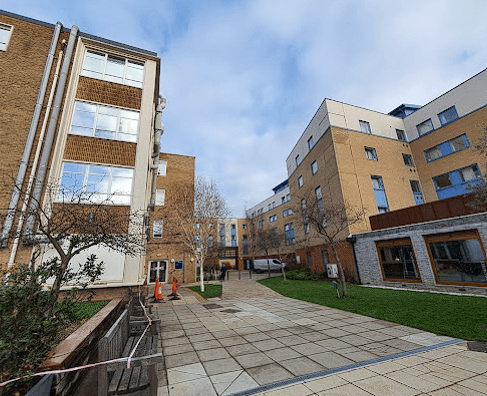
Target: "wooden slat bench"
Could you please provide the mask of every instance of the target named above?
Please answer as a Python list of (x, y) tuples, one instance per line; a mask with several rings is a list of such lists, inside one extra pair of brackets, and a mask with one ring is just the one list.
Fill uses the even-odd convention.
[[(156, 396), (158, 383), (156, 369), (156, 364), (162, 362), (162, 353), (157, 353), (158, 331), (159, 320), (155, 320), (144, 337), (140, 342), (128, 368), (126, 361), (113, 363), (99, 366), (98, 373), (98, 395), (102, 396), (111, 395), (135, 395), (140, 396), (145, 395)], [(105, 361), (124, 357), (128, 357), (148, 323), (147, 318), (131, 323), (128, 308), (121, 315), (106, 334), (98, 343), (98, 361)]]

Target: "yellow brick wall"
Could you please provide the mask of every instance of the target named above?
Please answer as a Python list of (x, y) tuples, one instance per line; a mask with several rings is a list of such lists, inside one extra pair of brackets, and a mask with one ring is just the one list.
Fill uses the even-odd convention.
[[(438, 199), (432, 178), (439, 175), (476, 163), (478, 163), (483, 174), (485, 171), (485, 165), (486, 159), (479, 152), (474, 150), (472, 146), (474, 145), (482, 134), (482, 125), (487, 125), (487, 107), (484, 107), (460, 119), (419, 138), (411, 142), (411, 149), (420, 177), (421, 186), (425, 202), (430, 202)], [(466, 134), (471, 147), (427, 163), (425, 158), (424, 151), (446, 141), (465, 133)]]
[[(146, 265), (146, 276), (149, 266), (149, 262), (153, 260), (168, 260), (168, 266), (167, 281), (171, 282), (174, 275), (180, 283), (195, 282), (195, 262), (191, 263), (190, 259), (191, 255), (187, 252), (182, 243), (182, 239), (167, 236), (164, 231), (168, 221), (175, 221), (173, 208), (175, 197), (172, 193), (180, 187), (185, 185), (194, 186), (194, 157), (164, 153), (161, 153), (159, 159), (167, 162), (166, 175), (157, 177), (157, 189), (165, 189), (165, 206), (156, 206), (155, 211), (149, 211), (151, 223), (150, 227), (151, 235), (147, 246)], [(152, 229), (153, 221), (159, 219), (164, 219), (163, 230), (163, 238), (152, 238)], [(171, 259), (178, 261), (185, 260), (184, 279), (182, 270), (175, 270)]]

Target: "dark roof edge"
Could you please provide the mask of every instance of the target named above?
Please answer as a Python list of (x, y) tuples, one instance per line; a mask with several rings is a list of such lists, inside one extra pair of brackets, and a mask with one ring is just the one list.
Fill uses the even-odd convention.
[[(100, 37), (79, 31), (79, 36), (95, 41), (107, 44), (124, 49), (143, 54), (149, 56), (157, 57), (157, 53), (139, 48)], [(31, 18), (17, 14), (13, 13), (0, 9), (0, 15), (2, 15), (21, 20), (27, 22), (50, 28), (54, 29), (55, 24), (53, 24)], [(63, 26), (62, 31), (65, 32), (69, 32), (72, 30)]]

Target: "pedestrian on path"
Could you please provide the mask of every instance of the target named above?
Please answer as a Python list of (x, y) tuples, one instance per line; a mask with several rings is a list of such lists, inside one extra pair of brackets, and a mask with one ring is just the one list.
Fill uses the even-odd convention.
[(221, 271), (220, 280), (223, 281), (225, 280), (225, 276), (227, 269), (225, 264), (223, 264), (221, 268)]

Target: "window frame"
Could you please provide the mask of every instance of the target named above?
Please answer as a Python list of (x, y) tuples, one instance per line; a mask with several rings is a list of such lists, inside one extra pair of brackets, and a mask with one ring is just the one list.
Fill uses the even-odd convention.
[(308, 148), (310, 152), (314, 146), (314, 143), (313, 136), (311, 135), (307, 142), (308, 144)]
[(477, 239), (480, 245), (484, 260), (487, 264), (487, 257), (483, 242), (477, 229), (471, 230), (464, 230), (447, 233), (433, 234), (423, 236), (425, 244), (427, 249), (431, 267), (437, 284), (444, 285), (474, 286), (487, 287), (487, 283), (469, 282), (460, 282), (440, 281), (437, 272), (430, 246), (430, 242), (443, 242), (463, 240), (473, 239)]
[(277, 216), (276, 214), (272, 214), (274, 215), (269, 216), (269, 223), (272, 223), (277, 221)]
[[(464, 150), (470, 147), (470, 142), (466, 133), (461, 134), (436, 145), (424, 150), (424, 154), (427, 162), (431, 162), (436, 160), (453, 154)], [(455, 141), (459, 139), (462, 139), (464, 145), (461, 149), (456, 149), (453, 145), (454, 140)], [(439, 150), (440, 156), (433, 158), (428, 158), (428, 153), (433, 150)]]
[[(114, 166), (112, 165), (95, 163), (81, 162), (65, 160), (62, 164), (60, 172), (60, 182), (57, 194), (55, 200), (57, 202), (62, 202), (65, 198), (69, 199), (70, 193), (83, 195), (85, 194), (89, 194), (91, 198), (85, 202), (83, 199), (81, 202), (82, 204), (101, 203), (108, 205), (121, 206), (131, 206), (133, 193), (135, 172), (133, 167)], [(128, 170), (132, 171), (130, 192), (124, 193), (117, 193), (112, 190), (114, 180), (113, 171), (116, 170)], [(108, 170), (107, 188), (107, 192), (87, 191), (92, 185), (89, 181), (90, 175), (94, 176), (96, 177), (97, 173), (90, 173), (92, 167), (105, 168)], [(84, 166), (83, 179), (82, 185), (76, 188), (76, 190), (67, 190), (63, 185), (63, 176), (70, 174), (74, 175), (76, 174), (81, 175), (81, 172), (69, 171), (65, 171), (65, 165), (77, 165)], [(99, 203), (96, 199), (96, 195), (107, 195), (107, 199), (102, 199)], [(126, 203), (116, 201), (117, 197), (128, 198)], [(129, 179), (129, 177), (121, 176), (115, 176), (115, 178), (122, 179)], [(104, 175), (100, 180), (100, 181), (104, 179)], [(107, 201), (109, 196), (111, 200)], [(62, 192), (61, 197), (59, 194)]]
[[(407, 142), (406, 137), (405, 131), (401, 129), (396, 128), (396, 133), (397, 139), (398, 141)], [(401, 139), (400, 136), (401, 133), (403, 135)]]
[[(419, 267), (412, 242), (410, 237), (403, 238), (398, 238), (390, 240), (383, 240), (375, 242), (378, 259), (383, 281), (386, 282), (416, 283), (422, 283), (421, 273)], [(382, 260), (382, 257), (380, 249), (382, 247), (394, 247), (396, 246), (410, 246), (413, 255), (415, 268), (418, 275), (418, 279), (399, 279), (387, 278), (385, 272)]]
[(311, 169), (312, 175), (315, 175), (318, 171), (318, 167), (317, 160), (316, 160), (314, 161), (313, 161), (311, 165)]
[[(364, 146), (364, 148), (366, 155), (366, 159), (369, 160), (378, 161), (377, 152), (376, 154), (376, 149), (372, 147)], [(372, 158), (369, 158), (368, 154), (371, 153)]]
[[(8, 35), (6, 40), (5, 43), (0, 43), (0, 51), (6, 52), (8, 48), (12, 35), (14, 28), (14, 26), (12, 25), (7, 24), (3, 23), (0, 23), (0, 29), (4, 30), (8, 32)], [(4, 46), (3, 48), (1, 47)]]
[[(458, 113), (456, 109), (455, 105), (454, 105), (450, 107), (437, 114), (441, 127), (449, 124), (459, 119)], [(445, 116), (443, 115), (448, 114), (453, 110), (454, 114), (454, 118), (450, 120), (446, 120)]]
[(302, 175), (298, 177), (298, 187), (301, 188), (303, 187), (304, 183), (303, 177)]
[(370, 124), (368, 121), (363, 120), (359, 120), (360, 131), (364, 133), (371, 134), (372, 134)]
[[(154, 219), (153, 222), (152, 233), (152, 237), (155, 238), (162, 238), (163, 236), (163, 220), (161, 219)], [(156, 228), (160, 228), (160, 236), (158, 232), (156, 235)], [(160, 226), (157, 226), (156, 223), (160, 223)]]
[[(85, 77), (92, 78), (113, 83), (116, 83), (141, 89), (143, 88), (144, 81), (145, 75), (145, 62), (141, 60), (130, 59), (122, 55), (114, 54), (105, 52), (102, 50), (87, 48), (86, 52), (85, 52), (82, 66), (80, 74)], [(119, 61), (124, 60), (123, 77), (115, 76), (122, 79), (122, 82), (113, 81), (105, 78), (107, 76), (113, 76), (107, 72), (108, 57), (119, 60)], [(95, 54), (99, 56), (104, 55), (103, 67), (101, 72), (93, 70), (85, 69), (85, 64), (87, 56), (90, 52)], [(134, 69), (139, 69), (142, 65), (142, 80), (140, 81), (131, 79), (127, 77), (127, 71), (129, 67), (134, 68), (135, 67), (129, 65), (129, 63), (140, 66)], [(93, 73), (101, 74), (100, 78), (88, 74)], [(136, 85), (127, 83), (126, 81), (140, 83)]]
[(296, 167), (300, 167), (299, 166), (301, 162), (300, 159), (300, 155), (299, 154), (295, 157), (295, 161)]
[(402, 153), (403, 161), (405, 166), (414, 167), (414, 164), (413, 159), (411, 154)]
[[(140, 111), (132, 109), (98, 103), (81, 100), (75, 100), (75, 101), (68, 134), (73, 135), (102, 139), (112, 140), (131, 143), (137, 143), (138, 139), (140, 124)], [(116, 129), (114, 130), (98, 128), (99, 124), (97, 123), (102, 116), (116, 117)], [(83, 125), (75, 125), (75, 118), (77, 114), (93, 114), (93, 123), (91, 127)], [(137, 122), (136, 130), (134, 134), (126, 131), (119, 131), (122, 120), (135, 121)], [(77, 104), (95, 106), (95, 112), (77, 109)], [(91, 129), (91, 135), (73, 132), (73, 127), (82, 128), (87, 130)], [(105, 137), (96, 135), (98, 130), (114, 133), (115, 137)], [(103, 109), (114, 109), (118, 113), (117, 115), (104, 113), (99, 111)], [(127, 112), (137, 114), (137, 119), (134, 118), (122, 117), (123, 112)], [(135, 140), (124, 140), (119, 138), (119, 134), (131, 136), (135, 136)]]
[[(433, 123), (430, 117), (424, 121), (416, 125), (416, 128), (419, 135), (420, 136), (424, 135), (431, 132), (435, 130)], [(431, 127), (432, 128), (425, 132), (421, 132), (420, 128), (421, 126), (425, 126), (427, 125)]]

